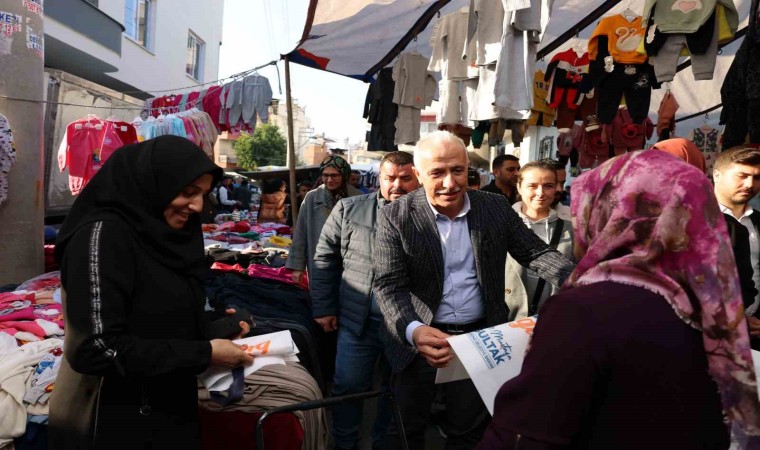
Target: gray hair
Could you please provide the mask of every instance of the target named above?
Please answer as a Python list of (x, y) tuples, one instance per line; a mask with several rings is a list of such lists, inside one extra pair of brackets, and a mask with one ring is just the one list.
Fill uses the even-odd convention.
[(414, 162), (415, 166), (420, 167), (423, 152), (424, 153), (428, 153), (430, 149), (445, 144), (452, 144), (458, 146), (463, 150), (468, 161), (469, 159), (465, 145), (462, 139), (447, 131), (437, 130), (426, 135), (417, 142), (414, 154)]

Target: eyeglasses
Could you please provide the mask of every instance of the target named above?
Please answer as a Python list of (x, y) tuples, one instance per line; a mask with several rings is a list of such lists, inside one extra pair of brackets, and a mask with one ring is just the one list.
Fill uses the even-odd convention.
[(342, 176), (341, 174), (322, 174), (321, 177), (325, 180), (332, 179), (330, 180), (335, 180)]

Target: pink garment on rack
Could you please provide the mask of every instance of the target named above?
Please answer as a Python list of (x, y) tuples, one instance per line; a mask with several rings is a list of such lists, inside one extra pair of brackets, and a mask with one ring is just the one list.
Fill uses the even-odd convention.
[(136, 130), (132, 124), (120, 121), (105, 121), (105, 127), (103, 141), (99, 158), (99, 161), (93, 160), (93, 172), (88, 179), (92, 177), (112, 154), (118, 149), (126, 145), (133, 144), (138, 142)]
[(58, 165), (61, 172), (68, 168), (69, 176), (69, 189), (73, 195), (77, 195), (84, 187), (116, 149), (126, 145), (138, 142), (135, 127), (128, 122), (102, 120), (94, 115), (89, 115), (68, 125), (63, 139), (58, 151)]

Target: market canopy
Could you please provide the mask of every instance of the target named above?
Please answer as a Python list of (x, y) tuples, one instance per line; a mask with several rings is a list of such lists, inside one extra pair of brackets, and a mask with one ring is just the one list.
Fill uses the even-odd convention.
[[(415, 50), (428, 58), (433, 54), (428, 41), (437, 18), (468, 6), (470, 0), (311, 0), (301, 42), (288, 56), (292, 62), (369, 82), (381, 68), (392, 65), (397, 55), (405, 50)], [(599, 19), (605, 16), (619, 13), (628, 8), (638, 12), (643, 11), (645, 0), (622, 2), (615, 0), (554, 0), (549, 24), (539, 47), (539, 58), (548, 61), (555, 53), (571, 47), (577, 38), (587, 42)], [(694, 81), (687, 58), (679, 66), (680, 70), (670, 88), (680, 104), (677, 119), (702, 122), (705, 112), (711, 111), (712, 122), (715, 126), (720, 109), (720, 88), (746, 30), (751, 0), (734, 0), (741, 20), (735, 41), (724, 46), (718, 57), (713, 80)], [(650, 115), (655, 117), (665, 89), (653, 90)], [(684, 123), (685, 130), (691, 124)]]

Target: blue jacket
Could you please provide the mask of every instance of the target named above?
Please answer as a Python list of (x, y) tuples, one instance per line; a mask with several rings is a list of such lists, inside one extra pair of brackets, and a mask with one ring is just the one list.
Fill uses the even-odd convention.
[[(325, 223), (320, 236), (313, 262), (313, 270), (310, 274), (310, 284), (314, 318), (335, 315), (339, 317), (339, 326), (345, 327), (360, 336), (372, 308), (372, 285), (374, 277), (373, 262), (373, 252), (377, 212), (386, 202), (377, 192), (343, 199), (338, 202)], [(375, 306), (375, 314), (380, 317), (380, 310)]]

